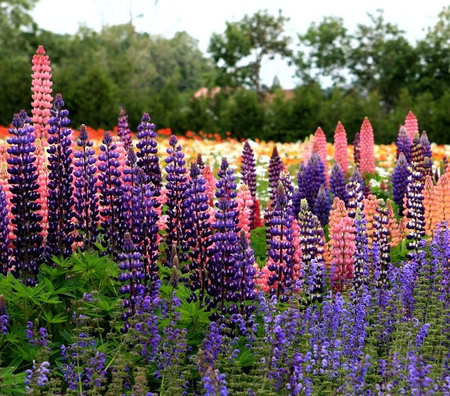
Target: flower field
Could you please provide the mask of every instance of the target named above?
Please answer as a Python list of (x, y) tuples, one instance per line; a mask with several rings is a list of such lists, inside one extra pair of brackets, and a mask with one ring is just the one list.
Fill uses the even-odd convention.
[(350, 143), (343, 125), (338, 122), (331, 142), (319, 127), (307, 141), (285, 144), (257, 141), (240, 141), (188, 131), (184, 137), (174, 135), (167, 129), (159, 131), (145, 112), (138, 126), (129, 126), (125, 110), (119, 112), (117, 126), (111, 131), (95, 130), (82, 125), (75, 130), (70, 125), (70, 114), (60, 93), (53, 96), (50, 61), (41, 46), (33, 58), (31, 114), (23, 110), (13, 115), (11, 125), (0, 129), (0, 391), (0, 395), (359, 395), (450, 395), (450, 169), (447, 165), (450, 147), (430, 144), (425, 132), (419, 133), (419, 120), (409, 112), (394, 144), (379, 147), (369, 119), (361, 120), (361, 129)]

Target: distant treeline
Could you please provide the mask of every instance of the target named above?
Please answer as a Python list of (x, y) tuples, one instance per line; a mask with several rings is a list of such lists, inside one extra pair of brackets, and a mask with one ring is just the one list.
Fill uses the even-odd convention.
[[(104, 28), (99, 32), (83, 26), (75, 35), (61, 35), (40, 29), (30, 17), (30, 11), (37, 0), (8, 0), (0, 8), (0, 89), (1, 95), (0, 124), (8, 126), (14, 113), (31, 108), (31, 58), (39, 45), (43, 45), (51, 61), (54, 93), (62, 93), (75, 129), (83, 122), (95, 128), (109, 129), (116, 125), (119, 112), (123, 108), (128, 112), (130, 128), (135, 129), (143, 112), (149, 112), (158, 129), (170, 127), (177, 135), (190, 130), (225, 135), (228, 130), (234, 137), (281, 141), (301, 140), (313, 133), (320, 125), (330, 139), (339, 120), (343, 123), (351, 140), (360, 127), (364, 117), (368, 116), (373, 126), (377, 143), (393, 142), (408, 111), (412, 110), (419, 120), (420, 129), (427, 131), (430, 140), (444, 143), (450, 129), (450, 6), (440, 13), (434, 26), (429, 28), (423, 39), (411, 44), (397, 26), (385, 21), (382, 12), (369, 16), (368, 22), (349, 32), (340, 18), (328, 17), (319, 23), (312, 23), (305, 33), (297, 34), (298, 52), (291, 50), (295, 38), (284, 35), (284, 25), (288, 18), (281, 15), (273, 16), (261, 11), (238, 22), (228, 23), (225, 32), (212, 35), (208, 55), (200, 51), (196, 40), (183, 31), (170, 38), (137, 32), (132, 23)], [(276, 78), (270, 88), (261, 83), (261, 68), (265, 60), (274, 56), (281, 56), (294, 64), (300, 84), (292, 91), (282, 90)], [(332, 81), (326, 87), (323, 80)]]

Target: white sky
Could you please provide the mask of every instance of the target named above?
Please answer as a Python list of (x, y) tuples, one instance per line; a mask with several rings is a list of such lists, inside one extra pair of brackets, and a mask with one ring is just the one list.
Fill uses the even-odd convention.
[[(259, 10), (266, 9), (275, 16), (280, 8), (290, 20), (286, 27), (286, 33), (293, 38), (292, 49), (296, 51), (297, 33), (304, 33), (312, 22), (320, 22), (324, 16), (339, 16), (343, 18), (346, 27), (352, 32), (358, 23), (368, 23), (367, 12), (374, 13), (378, 9), (383, 9), (386, 21), (398, 24), (400, 28), (406, 31), (408, 39), (413, 42), (425, 36), (426, 28), (436, 23), (438, 13), (449, 3), (444, 0), (411, 1), (399, 0), (311, 0), (307, 2), (300, 0), (189, 0), (40, 0), (31, 14), (40, 27), (58, 33), (74, 34), (82, 23), (98, 31), (104, 25), (114, 25), (128, 22), (132, 19), (138, 31), (145, 31), (151, 34), (159, 34), (170, 38), (178, 31), (185, 31), (193, 37), (199, 40), (199, 48), (205, 53), (211, 36), (213, 32), (223, 33), (226, 21), (232, 22), (241, 20), (245, 14), (251, 15)], [(270, 86), (276, 74), (284, 88), (291, 88), (295, 87), (294, 69), (287, 66), (285, 61), (277, 59), (263, 66), (263, 81)], [(51, 58), (51, 48), (46, 49)]]

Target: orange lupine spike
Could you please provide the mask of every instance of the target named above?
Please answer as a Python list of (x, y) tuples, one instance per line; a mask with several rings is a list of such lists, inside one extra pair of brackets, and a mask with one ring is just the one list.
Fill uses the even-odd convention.
[(400, 230), (400, 226), (396, 218), (395, 217), (391, 202), (390, 200), (387, 200), (388, 215), (389, 221), (388, 225), (388, 229), (390, 232), (390, 246), (392, 247), (396, 246), (402, 241), (403, 237)]
[(426, 176), (425, 180), (423, 193), (424, 199), (423, 203), (425, 212), (424, 211), (425, 221), (425, 232), (427, 236), (431, 237), (433, 233), (432, 222), (432, 208), (433, 204), (434, 186), (431, 176)]
[(376, 195), (370, 194), (369, 193), (368, 197), (363, 199), (363, 203), (364, 207), (363, 211), (365, 218), (366, 222), (366, 226), (368, 237), (368, 244), (369, 248), (372, 248), (373, 239), (373, 235), (374, 231), (373, 226), (374, 219), (373, 218), (376, 213), (376, 209), (378, 204)]

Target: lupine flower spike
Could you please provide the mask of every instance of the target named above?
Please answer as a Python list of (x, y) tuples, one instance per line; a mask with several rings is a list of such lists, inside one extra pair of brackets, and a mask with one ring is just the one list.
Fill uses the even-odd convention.
[(325, 134), (321, 128), (319, 127), (316, 131), (314, 135), (314, 151), (317, 151), (323, 164), (324, 168), (323, 173), (324, 171), (324, 175), (326, 182), (327, 187), (328, 185), (328, 172), (327, 149), (327, 143)]
[(419, 128), (417, 119), (415, 115), (410, 111), (409, 111), (406, 117), (405, 122), (405, 126), (410, 142), (413, 142), (414, 136), (417, 131), (417, 133), (419, 132)]
[(368, 118), (366, 117), (363, 122), (361, 127), (360, 136), (360, 164), (359, 169), (362, 175), (369, 174), (374, 174), (375, 172), (374, 142), (374, 136), (372, 127)]
[(347, 135), (344, 127), (340, 121), (339, 121), (336, 127), (334, 135), (335, 159), (336, 163), (338, 163), (342, 170), (345, 175), (348, 171), (348, 165), (349, 167), (347, 148), (348, 144), (347, 139)]

